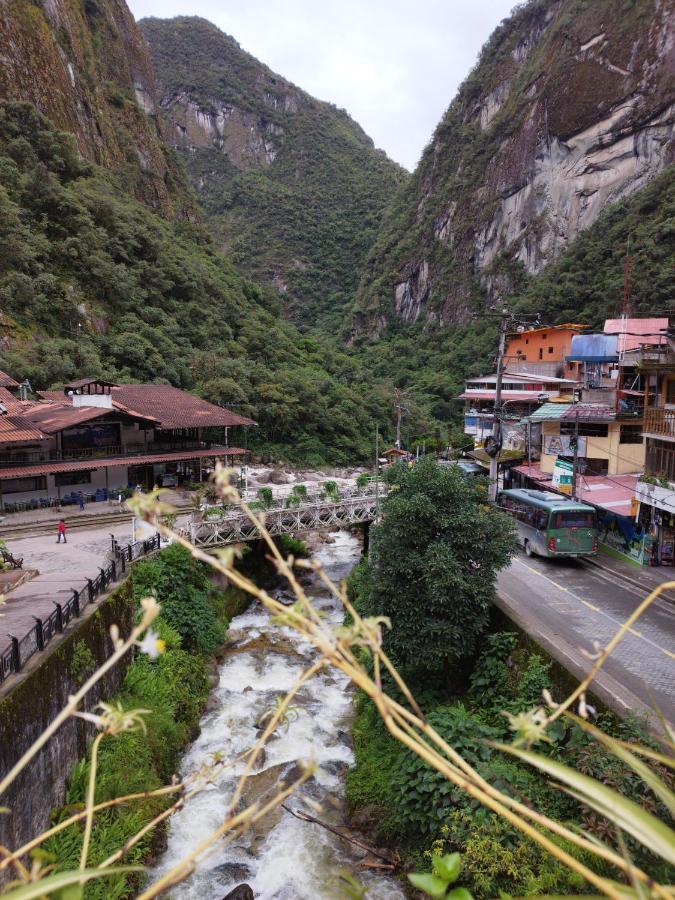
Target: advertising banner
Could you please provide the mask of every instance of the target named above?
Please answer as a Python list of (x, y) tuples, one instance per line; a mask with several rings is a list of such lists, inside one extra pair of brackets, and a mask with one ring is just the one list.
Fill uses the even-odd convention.
[(552, 475), (552, 486), (561, 492), (571, 494), (572, 486), (573, 465), (569, 461), (557, 458), (555, 463)]
[[(572, 435), (544, 435), (544, 453), (548, 455), (557, 456), (573, 456), (574, 451), (570, 447), (569, 443)], [(578, 456), (586, 456), (586, 437), (578, 437)]]

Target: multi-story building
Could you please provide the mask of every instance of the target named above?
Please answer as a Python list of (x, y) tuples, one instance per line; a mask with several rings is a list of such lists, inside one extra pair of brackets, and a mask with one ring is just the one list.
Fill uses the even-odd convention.
[(507, 336), (505, 355), (506, 368), (511, 372), (526, 373), (537, 375), (545, 375), (576, 380), (579, 375), (579, 363), (568, 359), (571, 352), (572, 339), (589, 326), (569, 323), (560, 325), (534, 328), (521, 328)]
[(121, 487), (140, 485), (147, 489), (156, 484), (201, 480), (205, 465), (212, 465), (215, 459), (229, 460), (245, 455), (242, 438), (232, 446), (230, 431), (241, 432), (256, 422), (168, 385), (140, 384), (120, 385), (98, 378), (85, 378), (66, 386), (64, 391), (39, 391), (37, 401), (18, 400), (11, 390), (19, 385), (7, 376), (2, 376), (0, 388), (0, 508), (10, 508), (22, 504), (47, 505), (80, 491), (89, 499), (102, 499)]

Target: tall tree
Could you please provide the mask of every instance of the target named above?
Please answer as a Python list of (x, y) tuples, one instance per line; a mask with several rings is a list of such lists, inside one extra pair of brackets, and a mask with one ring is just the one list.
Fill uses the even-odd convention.
[(366, 615), (385, 615), (391, 619), (392, 628), (385, 636), (385, 649), (407, 676), (419, 681), (447, 675), (475, 652), (477, 641), (487, 625), (497, 572), (507, 565), (517, 544), (511, 520), (488, 503), (485, 481), (468, 478), (459, 469), (439, 466), (433, 458), (426, 458), (410, 469), (399, 464), (388, 473), (391, 490), (384, 501), (382, 522), (373, 529), (370, 560), (360, 567), (354, 578), (358, 609)]

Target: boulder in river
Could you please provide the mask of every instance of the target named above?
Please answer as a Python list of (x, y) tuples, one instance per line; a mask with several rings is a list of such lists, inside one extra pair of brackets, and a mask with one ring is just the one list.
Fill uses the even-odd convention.
[(211, 873), (226, 882), (241, 881), (251, 875), (252, 871), (250, 867), (244, 863), (240, 862), (231, 862), (218, 865), (211, 870)]
[(254, 900), (254, 894), (250, 886), (246, 884), (241, 884), (226, 895), (222, 900)]

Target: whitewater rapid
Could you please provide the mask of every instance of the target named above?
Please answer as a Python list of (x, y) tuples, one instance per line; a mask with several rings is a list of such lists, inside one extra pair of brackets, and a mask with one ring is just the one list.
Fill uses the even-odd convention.
[[(222, 900), (236, 885), (248, 883), (259, 900), (335, 900), (346, 897), (339, 884), (339, 872), (351, 872), (368, 890), (368, 900), (400, 900), (405, 896), (395, 880), (357, 869), (363, 854), (320, 826), (298, 820), (284, 810), (275, 811), (229, 846), (217, 845), (189, 879), (169, 891), (172, 900)], [(290, 630), (271, 623), (268, 613), (256, 603), (231, 622), (230, 631), (235, 641), (219, 671), (219, 681), (201, 723), (201, 733), (183, 759), (182, 775), (192, 772), (218, 752), (229, 760), (254, 745), (258, 732), (256, 722), (295, 682), (314, 657), (314, 650)], [(316, 676), (296, 695), (289, 721), (266, 743), (264, 757), (248, 784), (243, 797), (247, 803), (272, 796), (281, 779), (296, 780), (298, 760), (313, 760), (320, 766), (318, 775), (300, 790), (304, 796), (322, 805), (320, 814), (302, 804), (297, 794), (285, 802), (290, 808), (304, 810), (338, 827), (344, 823), (344, 774), (353, 760), (350, 737), (354, 693), (343, 675), (332, 670)], [(153, 881), (220, 825), (243, 764), (223, 771), (216, 782), (191, 799), (171, 818), (167, 847), (153, 874)], [(341, 531), (315, 554), (334, 581), (346, 576), (359, 559), (360, 547), (357, 539)], [(342, 607), (320, 587), (308, 589), (315, 603), (331, 621), (342, 621)]]

